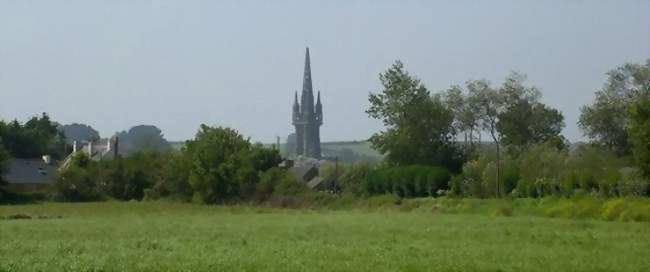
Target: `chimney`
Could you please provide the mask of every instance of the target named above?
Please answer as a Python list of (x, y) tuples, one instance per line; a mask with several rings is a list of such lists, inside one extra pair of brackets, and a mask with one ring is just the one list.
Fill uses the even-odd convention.
[(88, 153), (89, 157), (92, 157), (93, 152), (92, 151), (92, 141), (88, 142)]
[(76, 153), (77, 151), (77, 141), (75, 141), (77, 140), (73, 141), (73, 147), (72, 145), (73, 150), (72, 153)]
[(114, 138), (114, 148), (112, 149), (114, 154), (114, 158), (117, 158), (119, 154), (119, 138), (120, 137), (116, 136)]
[(109, 138), (107, 138), (106, 145), (106, 153), (110, 152), (111, 148), (111, 139)]

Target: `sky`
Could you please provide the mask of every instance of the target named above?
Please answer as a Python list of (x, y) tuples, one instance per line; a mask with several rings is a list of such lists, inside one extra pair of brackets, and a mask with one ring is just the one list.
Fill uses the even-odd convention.
[(627, 62), (644, 63), (650, 56), (650, 1), (639, 0), (621, 1), (503, 1), (292, 1), (104, 0), (62, 1), (0, 0), (0, 120), (25, 119), (44, 112), (60, 123), (83, 123), (91, 125), (104, 137), (140, 124), (158, 125), (168, 140), (192, 139), (201, 123), (233, 127), (254, 141), (271, 142), (292, 132), (291, 117), (293, 93), (301, 90), (305, 46), (310, 48), (314, 89), (322, 93), (324, 121), (320, 136), (323, 141), (365, 139), (383, 128), (379, 121), (368, 119), (368, 93), (382, 91), (378, 76), (398, 59), (434, 93), (471, 79), (486, 79), (498, 86), (511, 71), (527, 74), (529, 83), (541, 89), (543, 102), (564, 113), (566, 125), (563, 133), (570, 141), (585, 140), (576, 124), (582, 105), (591, 103), (595, 91), (604, 85), (607, 71)]

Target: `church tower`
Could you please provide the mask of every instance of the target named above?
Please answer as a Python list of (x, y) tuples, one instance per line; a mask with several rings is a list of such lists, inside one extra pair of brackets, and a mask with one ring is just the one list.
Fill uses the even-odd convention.
[(316, 103), (314, 105), (314, 95), (312, 85), (309, 48), (306, 48), (302, 91), (299, 103), (297, 91), (294, 95), (293, 114), (292, 122), (296, 129), (296, 155), (300, 155), (308, 157), (321, 159), (320, 136), (320, 127), (323, 123), (323, 117), (321, 100), (320, 96), (320, 92), (318, 92)]

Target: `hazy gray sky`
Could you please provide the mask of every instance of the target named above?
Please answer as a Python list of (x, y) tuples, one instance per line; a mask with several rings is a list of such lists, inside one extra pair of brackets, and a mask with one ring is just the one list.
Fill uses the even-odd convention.
[(293, 92), (300, 89), (305, 45), (310, 47), (314, 88), (322, 91), (325, 123), (321, 130), (323, 140), (365, 139), (382, 127), (380, 123), (369, 119), (365, 113), (368, 92), (380, 90), (378, 75), (398, 59), (432, 91), (439, 91), (468, 80), (485, 78), (497, 85), (512, 70), (528, 74), (529, 83), (541, 88), (546, 103), (561, 110), (566, 118), (565, 136), (574, 141), (583, 137), (576, 124), (580, 106), (592, 102), (594, 92), (604, 84), (606, 71), (626, 62), (643, 62), (650, 57), (650, 1), (295, 1), (69, 1), (0, 0), (0, 119), (23, 119), (45, 111), (61, 123), (81, 122), (92, 125), (104, 136), (142, 123), (159, 126), (170, 141), (191, 138), (201, 123), (230, 126), (258, 141), (272, 142), (276, 135), (285, 136), (293, 130), (290, 122)]

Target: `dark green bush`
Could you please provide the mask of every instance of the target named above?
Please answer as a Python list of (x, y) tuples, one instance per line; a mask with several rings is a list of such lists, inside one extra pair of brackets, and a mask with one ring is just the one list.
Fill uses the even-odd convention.
[(356, 196), (360, 196), (364, 194), (364, 186), (367, 182), (368, 176), (372, 169), (369, 164), (360, 164), (358, 165), (354, 165), (347, 169), (345, 173), (341, 176), (340, 181), (343, 193), (344, 192), (350, 193)]
[(272, 196), (280, 196), (299, 195), (307, 191), (305, 184), (299, 181), (295, 176), (283, 169), (275, 167), (263, 172), (260, 176), (260, 180), (255, 187), (254, 200), (259, 201), (264, 201), (268, 199)]
[(304, 193), (308, 190), (305, 183), (298, 180), (293, 174), (285, 173), (275, 185), (273, 189), (273, 196), (295, 196), (300, 195)]
[(64, 201), (78, 202), (89, 201), (95, 201), (100, 200), (103, 198), (94, 178), (89, 171), (88, 167), (91, 162), (86, 155), (82, 153), (74, 157), (68, 168), (61, 172), (53, 186), (54, 190), (55, 198)]
[(448, 170), (440, 167), (413, 165), (414, 166), (396, 167), (385, 168), (372, 171), (368, 174), (366, 183), (362, 185), (364, 193), (368, 195), (373, 195), (394, 194), (400, 197), (415, 197), (438, 196), (439, 190), (448, 190), (449, 186), (450, 174)]

